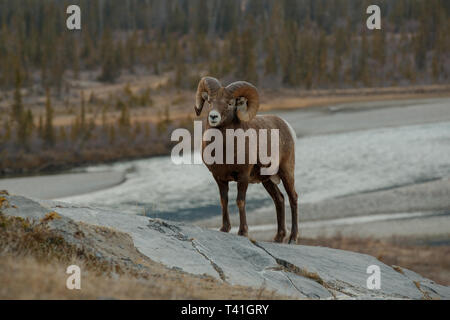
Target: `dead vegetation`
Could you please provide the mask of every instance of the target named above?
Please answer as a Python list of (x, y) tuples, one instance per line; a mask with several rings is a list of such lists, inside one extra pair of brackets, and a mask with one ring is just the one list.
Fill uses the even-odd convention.
[[(34, 93), (23, 97), (25, 106), (32, 106), (34, 126), (26, 148), (22, 148), (17, 142), (14, 130), (4, 123), (0, 130), (0, 176), (19, 175), (47, 172), (59, 172), (75, 167), (124, 160), (128, 160), (169, 154), (171, 149), (170, 134), (173, 129), (181, 127), (191, 130), (195, 118), (193, 110), (194, 98), (193, 90), (167, 88), (168, 73), (158, 76), (135, 75), (131, 77), (125, 77), (116, 84), (107, 84), (93, 81), (73, 88), (69, 96), (51, 96), (51, 103), (53, 111), (54, 142), (50, 145), (44, 143), (42, 119), (46, 119), (45, 96)], [(288, 110), (302, 108), (328, 106), (338, 104), (371, 101), (402, 99), (415, 99), (431, 97), (444, 97), (450, 95), (450, 85), (424, 85), (422, 86), (354, 89), (303, 90), (291, 89), (261, 90), (261, 111)], [(7, 112), (13, 101), (14, 91), (3, 94), (6, 98), (0, 104), (0, 110)]]
[[(35, 223), (25, 219), (0, 215), (0, 299), (253, 299), (276, 299), (285, 298), (263, 288), (258, 289), (239, 286), (232, 286), (207, 276), (194, 276), (178, 270), (170, 269), (143, 256), (135, 249), (129, 236), (110, 229), (81, 224), (73, 236), (83, 239), (92, 239), (92, 233), (99, 235), (97, 241), (110, 243), (110, 249), (115, 251), (115, 256), (108, 256), (109, 247), (102, 246), (104, 251), (97, 251), (94, 245), (90, 249), (81, 242), (77, 245), (69, 243), (59, 234), (48, 227), (48, 221), (59, 218), (50, 212), (47, 220)], [(81, 290), (68, 290), (65, 285), (68, 276), (65, 272), (67, 267), (73, 264), (81, 267)]]

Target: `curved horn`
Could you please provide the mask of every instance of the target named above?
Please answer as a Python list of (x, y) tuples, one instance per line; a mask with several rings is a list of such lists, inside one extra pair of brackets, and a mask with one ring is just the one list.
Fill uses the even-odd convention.
[(257, 112), (259, 108), (259, 95), (257, 90), (255, 86), (248, 82), (242, 81), (238, 81), (231, 84), (226, 87), (227, 92), (234, 98), (244, 97), (248, 101), (242, 105), (239, 105), (236, 112), (238, 117), (241, 121), (249, 121), (255, 117)]
[[(196, 95), (196, 101), (195, 110), (198, 117), (200, 115), (203, 108), (204, 103), (208, 97), (208, 96), (212, 96), (216, 95), (218, 91), (222, 86), (220, 82), (215, 78), (211, 77), (203, 77), (200, 81), (198, 85), (198, 87)], [(206, 93), (207, 95), (204, 94)]]

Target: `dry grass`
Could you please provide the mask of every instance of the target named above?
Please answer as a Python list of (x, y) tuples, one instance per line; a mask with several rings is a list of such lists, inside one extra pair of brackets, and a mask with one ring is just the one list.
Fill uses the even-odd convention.
[(236, 286), (223, 285), (210, 278), (198, 278), (167, 269), (152, 269), (152, 273), (148, 279), (135, 277), (127, 274), (116, 276), (99, 275), (84, 266), (83, 261), (76, 262), (81, 268), (81, 290), (68, 290), (65, 285), (68, 275), (64, 272), (68, 265), (53, 261), (43, 263), (31, 257), (0, 256), (0, 299), (250, 299), (278, 299), (283, 298), (268, 291)]
[(363, 253), (371, 255), (388, 265), (400, 266), (416, 272), (440, 284), (446, 285), (450, 285), (450, 246), (446, 245), (438, 246), (432, 246), (418, 245), (410, 240), (394, 238), (384, 240), (367, 238), (353, 238), (338, 236), (330, 238), (323, 237), (315, 239), (301, 239), (301, 244), (306, 245), (321, 246)]
[[(115, 106), (117, 98), (124, 94), (125, 88), (138, 96), (142, 90), (151, 89), (151, 105), (130, 108), (130, 120), (133, 125), (139, 123), (141, 130), (145, 126), (157, 127), (164, 120), (166, 110), (173, 126), (191, 128), (193, 119), (197, 119), (194, 115), (193, 108), (195, 87), (191, 90), (178, 90), (165, 86), (171, 75), (165, 74), (160, 76), (137, 76), (125, 77), (117, 84), (107, 84), (96, 82), (77, 83), (71, 93), (61, 98), (53, 97), (52, 104), (55, 110), (53, 123), (58, 130), (63, 127), (67, 135), (76, 118), (80, 113), (80, 102), (82, 94), (86, 101), (86, 123), (95, 123), (99, 129), (104, 125), (117, 125), (121, 113)], [(143, 133), (132, 133), (138, 136), (120, 137), (121, 133), (115, 130), (114, 143), (110, 142), (110, 129), (106, 130), (94, 130), (91, 138), (81, 147), (76, 146), (81, 142), (68, 139), (62, 140), (54, 147), (47, 149), (32, 149), (27, 152), (20, 150), (0, 152), (0, 175), (24, 175), (32, 173), (53, 172), (60, 172), (74, 167), (157, 156), (169, 154), (172, 145), (168, 139), (169, 131), (161, 133), (151, 132), (150, 138), (138, 139)], [(312, 90), (282, 89), (271, 90), (261, 89), (261, 111), (294, 109), (335, 105), (343, 103), (402, 99), (413, 99), (450, 96), (450, 85), (429, 85), (423, 86), (372, 88)], [(32, 94), (25, 97), (25, 104), (32, 109), (35, 116), (35, 123), (37, 126), (39, 116), (45, 117), (45, 95)], [(9, 91), (8, 98), (0, 103), (0, 110), (6, 110), (13, 100), (13, 94)], [(109, 106), (104, 115), (101, 111), (104, 106)], [(39, 142), (35, 138), (34, 145)], [(91, 102), (90, 97), (96, 97)], [(135, 126), (131, 131), (137, 131)]]
[[(150, 88), (153, 106), (131, 110), (131, 120), (156, 123), (159, 119), (158, 113), (164, 110), (167, 105), (170, 109), (171, 119), (179, 122), (189, 116), (194, 116), (193, 110), (195, 87), (190, 90), (180, 89), (169, 89), (167, 85), (172, 74), (169, 72), (158, 76), (154, 75), (133, 75), (121, 77), (120, 81), (114, 84), (109, 84), (96, 81), (74, 81), (71, 93), (63, 98), (54, 97), (53, 104), (55, 111), (55, 118), (53, 122), (55, 126), (72, 125), (75, 116), (72, 112), (68, 112), (66, 105), (68, 100), (75, 111), (79, 107), (82, 94), (87, 99), (93, 95), (99, 100), (114, 104), (109, 99), (119, 93), (123, 92), (126, 86), (134, 93)], [(303, 90), (297, 89), (275, 89), (275, 90), (260, 88), (261, 98), (261, 110), (280, 110), (322, 106), (354, 102), (385, 100), (425, 98), (450, 95), (450, 85), (445, 84), (441, 85), (427, 85), (402, 87), (333, 89)], [(32, 106), (35, 116), (44, 115), (45, 107), (45, 93), (38, 95), (26, 96), (27, 105)], [(106, 122), (111, 123), (117, 121), (120, 112), (112, 108), (108, 112)], [(13, 91), (7, 93), (9, 98), (0, 102), (0, 108), (7, 108), (13, 101)], [(91, 118), (96, 110), (87, 111), (87, 119)], [(101, 125), (101, 119), (97, 116), (96, 123)]]
[(263, 91), (262, 96), (260, 110), (266, 111), (279, 110), (290, 110), (314, 107), (323, 107), (349, 103), (379, 101), (407, 100), (446, 97), (450, 97), (450, 85), (424, 85), (422, 86), (394, 87), (376, 88), (362, 88), (340, 89), (306, 90), (284, 89)]
[[(173, 270), (151, 260), (137, 252), (128, 236), (110, 229), (84, 225), (80, 225), (82, 231), (74, 236), (91, 238), (91, 233), (101, 234), (104, 240), (110, 240), (118, 256), (112, 256), (109, 261), (98, 257), (86, 247), (67, 243), (62, 236), (48, 228), (47, 221), (57, 218), (50, 213), (47, 220), (39, 223), (31, 223), (26, 219), (7, 217), (0, 214), (0, 299), (253, 299), (278, 299), (285, 298), (263, 288), (258, 289), (239, 286), (232, 286), (207, 276), (194, 276), (177, 270)], [(64, 270), (73, 263), (81, 267), (81, 290), (67, 290), (66, 285), (67, 275)], [(108, 254), (103, 250), (103, 255)]]

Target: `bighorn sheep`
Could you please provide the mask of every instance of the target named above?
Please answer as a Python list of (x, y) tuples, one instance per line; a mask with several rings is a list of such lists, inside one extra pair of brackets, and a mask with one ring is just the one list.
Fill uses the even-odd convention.
[[(298, 198), (295, 188), (294, 179), (295, 157), (295, 133), (290, 125), (282, 119), (273, 115), (256, 115), (259, 108), (259, 95), (257, 89), (250, 83), (243, 81), (239, 81), (223, 87), (217, 79), (210, 77), (203, 77), (197, 86), (195, 111), (199, 117), (206, 101), (210, 106), (205, 130), (212, 128), (220, 130), (224, 138), (224, 154), (226, 153), (225, 146), (231, 141), (226, 141), (227, 137), (226, 133), (227, 129), (241, 129), (245, 132), (249, 129), (259, 130), (264, 129), (269, 130), (278, 129), (279, 137), (279, 164), (278, 171), (274, 176), (262, 175), (260, 169), (268, 166), (261, 162), (259, 156), (256, 163), (232, 164), (227, 163), (221, 164), (207, 164), (203, 155), (203, 161), (212, 174), (219, 188), (222, 208), (222, 226), (220, 231), (229, 232), (231, 228), (228, 210), (228, 198), (229, 182), (236, 181), (238, 190), (237, 205), (239, 210), (240, 222), (238, 234), (244, 236), (248, 236), (248, 228), (246, 220), (245, 205), (246, 193), (249, 183), (262, 183), (264, 187), (273, 200), (276, 208), (278, 229), (274, 241), (283, 242), (286, 234), (284, 197), (277, 185), (281, 180), (288, 195), (292, 214), (292, 225), (289, 243), (296, 242), (298, 238), (298, 221), (297, 202)], [(206, 148), (210, 142), (203, 140), (202, 151)], [(246, 154), (249, 150), (250, 141), (245, 147)], [(234, 158), (238, 156), (235, 148)], [(270, 146), (270, 141), (265, 142)]]

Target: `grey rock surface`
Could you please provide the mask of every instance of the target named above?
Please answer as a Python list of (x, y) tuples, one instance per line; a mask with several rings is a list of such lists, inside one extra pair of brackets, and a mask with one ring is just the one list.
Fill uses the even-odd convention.
[[(127, 234), (131, 237), (137, 250), (151, 259), (172, 268), (176, 268), (192, 274), (201, 275), (206, 274), (224, 282), (265, 289), (296, 298), (331, 299), (450, 299), (450, 288), (439, 285), (411, 271), (397, 267), (393, 268), (384, 264), (373, 257), (367, 255), (340, 250), (318, 247), (287, 245), (264, 242), (255, 242), (246, 238), (189, 225), (145, 217), (125, 214), (108, 209), (81, 206), (51, 201), (33, 200), (18, 196), (5, 195), (8, 204), (1, 209), (2, 214), (40, 220), (49, 212), (57, 212), (63, 218), (51, 222), (51, 226), (69, 237), (72, 230), (69, 222), (82, 222), (93, 225), (108, 227)], [(369, 276), (366, 269), (371, 265), (378, 265), (381, 271), (381, 290), (369, 290), (366, 283)]]

